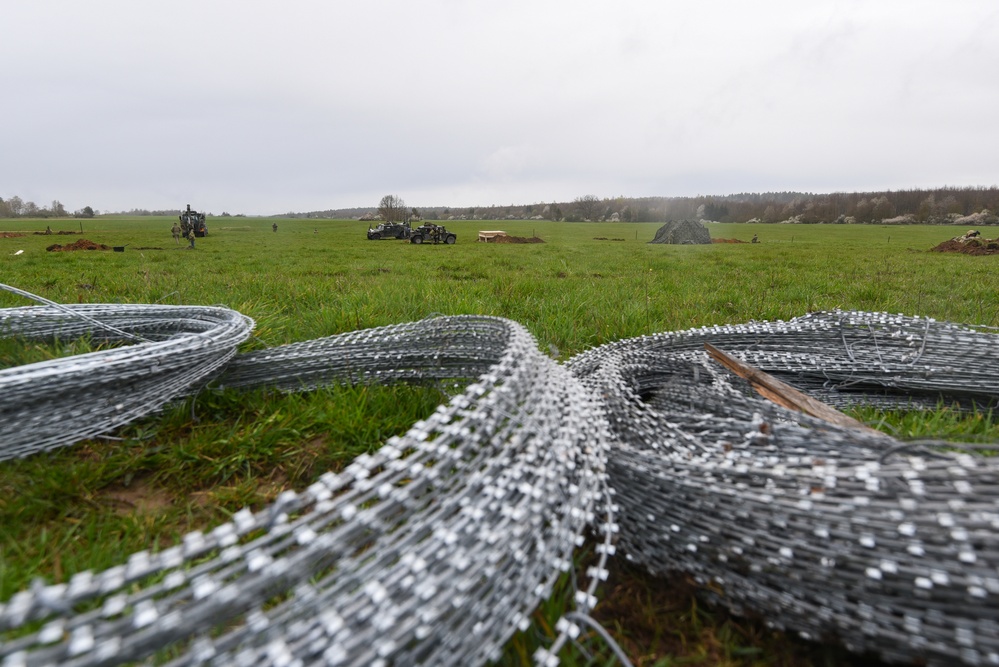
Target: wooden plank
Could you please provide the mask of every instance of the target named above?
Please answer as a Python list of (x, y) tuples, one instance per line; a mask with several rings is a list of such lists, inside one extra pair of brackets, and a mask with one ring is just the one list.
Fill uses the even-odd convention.
[(706, 342), (704, 346), (709, 355), (737, 375), (747, 380), (756, 392), (765, 398), (783, 407), (810, 415), (836, 425), (884, 435), (878, 431), (820, 401), (809, 396), (759, 369), (745, 363)]

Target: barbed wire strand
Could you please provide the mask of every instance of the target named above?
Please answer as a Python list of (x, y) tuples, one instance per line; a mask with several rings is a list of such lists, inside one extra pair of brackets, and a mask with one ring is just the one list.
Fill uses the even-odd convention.
[[(337, 473), (325, 473), (304, 491), (285, 491), (269, 509), (238, 512), (231, 521), (160, 552), (138, 552), (108, 571), (76, 573), (66, 584), (35, 584), (0, 605), (2, 664), (111, 664), (145, 659), (169, 645), (176, 664), (480, 664), (494, 659), (571, 563), (589, 525), (601, 538), (587, 588), (575, 592), (576, 612), (588, 617), (615, 550), (654, 574), (685, 571), (732, 611), (762, 613), (771, 626), (814, 639), (836, 635), (850, 651), (874, 651), (887, 660), (975, 664), (999, 660), (999, 461), (967, 451), (911, 449), (891, 437), (842, 428), (776, 406), (755, 396), (744, 382), (712, 363), (702, 349), (705, 341), (838, 407), (864, 404), (908, 410), (952, 401), (961, 409), (990, 409), (999, 398), (997, 335), (986, 330), (922, 318), (858, 312), (815, 313), (786, 322), (755, 322), (644, 336), (597, 347), (560, 365), (542, 353), (525, 327), (506, 319), (474, 316), (439, 317), (234, 355), (253, 323), (232, 310), (189, 306), (83, 305), (0, 309), (0, 332), (29, 339), (92, 333), (96, 326), (67, 314), (78, 311), (152, 341), (113, 350), (109, 363), (90, 364), (90, 354), (0, 371), (0, 454), (9, 458), (73, 443), (95, 432), (82, 426), (104, 402), (128, 402), (126, 423), (218, 375), (219, 387), (300, 390), (339, 384), (455, 381), (463, 388), (431, 415)], [(534, 654), (537, 664), (552, 666), (583, 620), (566, 614), (553, 645)], [(64, 430), (42, 434), (39, 416), (57, 413)], [(139, 381), (148, 373), (171, 378), (169, 391)], [(37, 393), (59, 389), (59, 402), (40, 402)]]

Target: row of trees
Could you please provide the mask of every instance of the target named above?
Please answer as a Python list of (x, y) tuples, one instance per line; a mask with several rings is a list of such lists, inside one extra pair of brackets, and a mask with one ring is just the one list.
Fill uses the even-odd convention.
[[(869, 223), (905, 224), (910, 223), (947, 224), (969, 219), (969, 224), (999, 224), (999, 188), (969, 188), (818, 194), (794, 192), (744, 193), (722, 196), (628, 198), (600, 198), (594, 195), (584, 195), (571, 201), (517, 205), (457, 208), (447, 207), (424, 207), (420, 211), (424, 220), (488, 220), (523, 219), (581, 221), (662, 222), (673, 220), (696, 219), (724, 222)], [(386, 220), (402, 220), (407, 209), (402, 199), (394, 195), (385, 195), (377, 208), (343, 209), (297, 214), (301, 217), (358, 218), (372, 219), (377, 215)]]
[[(57, 200), (53, 200), (49, 207), (40, 207), (32, 201), (23, 201), (20, 197), (15, 195), (7, 199), (0, 198), (0, 218), (16, 218), (20, 217), (37, 218), (49, 218), (70, 217), (63, 204)], [(75, 211), (72, 217), (85, 218), (92, 218), (98, 213), (88, 205), (82, 209)]]
[[(975, 224), (999, 223), (999, 187), (945, 188), (926, 190), (919, 189), (881, 192), (816, 194), (795, 192), (743, 193), (724, 196), (617, 198), (600, 198), (594, 195), (584, 195), (571, 201), (519, 205), (455, 208), (445, 206), (409, 208), (400, 196), (386, 194), (375, 208), (334, 209), (304, 213), (287, 213), (290, 217), (313, 218), (355, 218), (400, 221), (415, 218), (429, 220), (470, 219), (521, 219), (581, 221), (662, 222), (673, 220), (698, 219), (725, 222), (865, 223), (888, 222), (896, 224), (915, 223), (955, 223), (967, 218)], [(13, 195), (8, 200), (0, 199), (0, 218), (23, 217), (47, 218), (71, 215), (57, 199), (47, 209)], [(131, 215), (177, 215), (180, 210), (160, 211), (133, 209)], [(92, 217), (99, 213), (88, 206), (73, 213), (74, 217)]]
[(822, 223), (872, 223), (886, 221), (920, 223), (948, 223), (962, 217), (989, 212), (984, 218), (991, 219), (999, 209), (999, 187), (985, 188), (949, 188), (879, 192), (818, 194), (791, 192), (771, 193), (743, 193), (718, 197), (702, 196), (697, 197), (601, 198), (588, 194), (568, 202), (555, 202), (522, 206), (497, 206), (460, 210), (455, 217), (489, 219), (538, 219), (580, 221), (665, 222), (671, 220), (698, 219), (722, 222), (794, 222), (807, 224)]

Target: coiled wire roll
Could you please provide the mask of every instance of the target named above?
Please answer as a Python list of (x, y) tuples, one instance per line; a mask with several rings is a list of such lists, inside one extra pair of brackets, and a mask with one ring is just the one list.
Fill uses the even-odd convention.
[[(182, 545), (156, 553), (134, 553), (125, 565), (102, 572), (77, 574), (67, 584), (35, 586), (0, 606), (0, 631), (44, 620), (42, 628), (1, 645), (0, 654), (9, 664), (113, 664), (143, 659), (168, 646), (179, 654), (173, 664), (479, 664), (498, 656), (502, 647), (572, 563), (572, 555), (600, 503), (606, 504), (606, 424), (597, 401), (563, 368), (540, 353), (531, 335), (520, 324), (496, 318), (454, 317), (357, 332), (246, 355), (221, 379), (224, 385), (246, 387), (273, 384), (291, 390), (342, 382), (460, 379), (472, 382), (434, 413), (371, 455), (360, 456), (340, 474), (327, 473), (302, 493), (285, 492), (272, 507), (255, 514), (245, 510), (211, 532), (187, 534)], [(578, 602), (583, 612), (592, 608), (596, 577)], [(387, 340), (407, 351), (385, 356)]]
[(583, 353), (569, 362), (569, 369), (603, 400), (613, 433), (608, 467), (618, 506), (622, 548), (629, 558), (656, 574), (679, 571), (692, 574), (720, 602), (739, 612), (759, 613), (774, 627), (795, 631), (805, 638), (836, 640), (855, 652), (872, 651), (889, 660), (979, 664), (999, 662), (999, 459), (935, 447), (907, 445), (889, 437), (835, 426), (779, 407), (752, 394), (746, 383), (713, 363), (702, 349), (706, 342), (839, 405), (864, 404), (909, 408), (955, 400), (989, 410), (999, 396), (999, 337), (986, 330), (884, 313), (817, 313), (790, 321), (703, 328), (621, 341)]
[(121, 347), (0, 370), (0, 460), (30, 455), (103, 434), (157, 410), (174, 398), (185, 396), (195, 387), (201, 387), (223, 369), (252, 331), (253, 320), (230, 309), (215, 307), (152, 305), (76, 304), (0, 309), (0, 336), (35, 340), (71, 340), (86, 336), (94, 343), (130, 343)]
[[(816, 313), (793, 321), (712, 327), (619, 341), (581, 354), (563, 367), (546, 358), (523, 326), (500, 318), (446, 317), (358, 332), (248, 354), (231, 361), (220, 383), (230, 387), (277, 386), (289, 391), (341, 382), (468, 381), (446, 405), (370, 456), (361, 456), (340, 474), (328, 473), (302, 493), (287, 492), (262, 513), (239, 512), (231, 522), (161, 552), (133, 554), (120, 568), (76, 575), (65, 585), (36, 584), (0, 606), (0, 630), (44, 624), (0, 645), (0, 655), (10, 664), (109, 664), (145, 658), (171, 646), (178, 664), (479, 664), (493, 657), (569, 564), (588, 522), (604, 537), (603, 558), (614, 551), (609, 541), (618, 530), (626, 555), (655, 573), (688, 571), (728, 607), (764, 614), (772, 625), (901, 661), (988, 663), (999, 661), (999, 539), (999, 467), (995, 459), (838, 427), (775, 406), (752, 395), (744, 383), (712, 363), (701, 349), (706, 341), (837, 405), (925, 406), (943, 399), (989, 408), (999, 395), (997, 336), (989, 330), (879, 313)], [(20, 407), (0, 414), (0, 434), (17, 432)], [(123, 310), (114, 325), (150, 336), (156, 328), (129, 324)], [(583, 613), (593, 606), (593, 583), (580, 597)], [(90, 391), (83, 374), (74, 376), (77, 391)], [(49, 324), (19, 329), (49, 336)], [(0, 374), (0, 391), (18, 385)], [(556, 658), (543, 650), (536, 658), (545, 665)], [(92, 324), (72, 330), (96, 335)]]

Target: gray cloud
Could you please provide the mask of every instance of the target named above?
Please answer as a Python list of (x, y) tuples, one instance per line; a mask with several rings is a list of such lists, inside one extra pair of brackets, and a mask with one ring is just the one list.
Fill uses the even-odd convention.
[(701, 3), (465, 2), (278, 3), (257, 1), (143, 3), (42, 1), (5, 7), (5, 35), (0, 48), (4, 160), (0, 160), (0, 196), (18, 195), (43, 205), (58, 197), (68, 208), (169, 208), (189, 204), (212, 211), (263, 213), (368, 205), (390, 191), (414, 205), (465, 205), (562, 200), (585, 194), (644, 196), (796, 189), (814, 191), (999, 184), (999, 132), (993, 119), (999, 106), (999, 80), (991, 70), (999, 59), (999, 13), (991, 0), (949, 3), (884, 0), (871, 2), (709, 1)]

